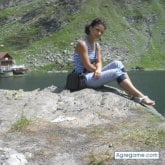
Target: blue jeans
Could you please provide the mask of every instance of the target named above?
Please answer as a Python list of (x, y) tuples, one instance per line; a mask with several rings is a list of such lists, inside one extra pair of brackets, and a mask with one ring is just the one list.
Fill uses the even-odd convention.
[(116, 80), (117, 80), (118, 83), (122, 82), (125, 78), (126, 80), (125, 71), (126, 73), (124, 66), (121, 61), (118, 61), (116, 60), (112, 62), (102, 68), (101, 77), (99, 79), (95, 79), (94, 77), (94, 73), (92, 72), (88, 73), (85, 75), (86, 79), (86, 83), (87, 87), (98, 87), (103, 85), (111, 81)]

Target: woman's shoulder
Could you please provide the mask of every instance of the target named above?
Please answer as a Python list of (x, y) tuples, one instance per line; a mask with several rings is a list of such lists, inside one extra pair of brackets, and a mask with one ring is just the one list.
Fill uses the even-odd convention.
[(86, 48), (86, 43), (84, 39), (80, 39), (76, 41), (76, 47), (81, 48), (79, 47), (83, 48)]
[(87, 44), (86, 43), (84, 39), (79, 39), (78, 41), (77, 39), (77, 44), (83, 45)]

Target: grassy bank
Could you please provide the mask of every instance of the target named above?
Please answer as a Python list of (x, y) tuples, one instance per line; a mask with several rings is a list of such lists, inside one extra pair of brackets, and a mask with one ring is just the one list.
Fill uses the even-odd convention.
[[(0, 51), (7, 51), (16, 58), (18, 63), (27, 63), (27, 57), (32, 58), (32, 56), (37, 60), (42, 59), (44, 62), (44, 57), (48, 54), (62, 54), (63, 50), (69, 50), (70, 55), (72, 55), (73, 49), (73, 42), (79, 38), (84, 36), (84, 25), (92, 19), (98, 16), (103, 18), (106, 20), (108, 28), (102, 39), (103, 44), (127, 51), (129, 56), (128, 58), (134, 60), (128, 61), (127, 66), (130, 68), (136, 65), (146, 68), (155, 69), (164, 68), (165, 64), (164, 49), (164, 30), (165, 24), (164, 22), (165, 18), (163, 11), (164, 2), (155, 0), (150, 1), (132, 2), (128, 3), (123, 1), (117, 1), (113, 0), (109, 1), (105, 0), (101, 1), (97, 0), (90, 1), (86, 1), (80, 5), (80, 9), (75, 13), (69, 15), (66, 10), (67, 5), (63, 6), (58, 4), (49, 3), (42, 0), (39, 0), (34, 2), (26, 3), (4, 9), (0, 11)], [(58, 12), (59, 21), (62, 21), (61, 27), (52, 32), (45, 29), (41, 25), (48, 23), (49, 19), (55, 20)], [(44, 65), (52, 66), (51, 61)], [(53, 24), (49, 25), (53, 27)]]

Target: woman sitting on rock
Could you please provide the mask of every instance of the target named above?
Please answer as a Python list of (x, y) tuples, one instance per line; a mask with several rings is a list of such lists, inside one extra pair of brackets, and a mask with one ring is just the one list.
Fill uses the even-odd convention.
[(78, 41), (76, 47), (75, 46), (74, 59), (74, 68), (76, 73), (85, 73), (85, 82), (87, 87), (95, 88), (103, 85), (113, 80), (116, 80), (123, 90), (124, 90), (137, 101), (149, 105), (155, 105), (155, 102), (142, 94), (132, 83), (128, 75), (122, 62), (116, 60), (103, 67), (102, 66), (101, 52), (101, 48), (99, 44), (96, 40), (100, 39), (106, 29), (106, 25), (104, 21), (99, 18), (96, 18), (89, 24), (85, 26), (85, 28), (86, 38)]

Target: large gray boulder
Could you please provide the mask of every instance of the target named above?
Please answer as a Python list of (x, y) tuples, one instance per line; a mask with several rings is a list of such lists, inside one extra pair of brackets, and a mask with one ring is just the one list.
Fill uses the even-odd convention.
[[(52, 86), (43, 90), (37, 89), (33, 91), (29, 92), (9, 90), (0, 90), (0, 101), (1, 99), (0, 109), (0, 164), (15, 165), (33, 164), (34, 165), (81, 165), (102, 163), (103, 164), (130, 164), (134, 163), (139, 164), (165, 164), (165, 159), (162, 154), (165, 154), (164, 131), (165, 126), (164, 119), (154, 108), (148, 107), (147, 108), (130, 100), (129, 97), (119, 90), (111, 87), (107, 87), (95, 90), (93, 89), (85, 89), (76, 92), (72, 92)], [(151, 159), (147, 160), (115, 160), (114, 153), (117, 151), (159, 151), (160, 155), (160, 158), (156, 160)]]

